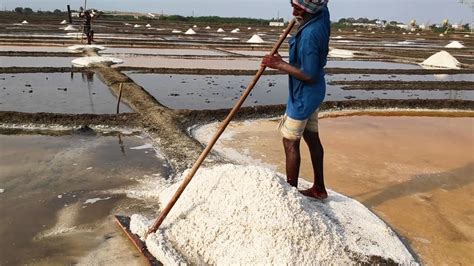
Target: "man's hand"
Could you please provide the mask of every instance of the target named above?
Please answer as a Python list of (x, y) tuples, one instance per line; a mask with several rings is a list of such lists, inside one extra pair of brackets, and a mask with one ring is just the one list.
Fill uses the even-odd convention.
[(277, 54), (271, 55), (269, 54), (264, 56), (263, 61), (262, 59), (261, 66), (263, 66), (268, 67), (274, 69), (281, 69), (282, 67), (285, 63), (282, 58), (280, 54), (276, 53)]

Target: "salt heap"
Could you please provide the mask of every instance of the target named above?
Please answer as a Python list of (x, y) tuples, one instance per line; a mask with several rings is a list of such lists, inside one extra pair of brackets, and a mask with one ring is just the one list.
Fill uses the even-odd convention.
[(99, 45), (74, 45), (72, 46), (68, 46), (70, 47), (66, 48), (72, 52), (76, 52), (91, 51), (101, 51), (107, 49), (103, 46)]
[(145, 27), (150, 28), (152, 26), (150, 24), (146, 24)]
[(219, 32), (226, 32), (221, 28), (220, 28), (216, 31)]
[(210, 28), (212, 27), (209, 26), (205, 27), (205, 29), (212, 29)]
[(135, 23), (134, 28), (138, 28), (142, 26), (137, 24), (136, 24)]
[(72, 64), (77, 67), (89, 67), (100, 64), (108, 65), (109, 66), (115, 64), (119, 64), (123, 63), (123, 60), (118, 58), (108, 57), (95, 56), (92, 56), (88, 57), (83, 57), (72, 60)]
[[(360, 263), (369, 263), (378, 257), (392, 260), (396, 263), (405, 264), (417, 264), (413, 257), (391, 229), (361, 204), (335, 192), (330, 191), (327, 204), (303, 196), (294, 188), (288, 185), (282, 175), (264, 167), (226, 164), (200, 169), (171, 211), (158, 232), (147, 237), (146, 244), (151, 253), (161, 262), (174, 265), (185, 263), (200, 265), (208, 264), (225, 265), (306, 265), (323, 264), (340, 265)], [(132, 215), (130, 229), (143, 238), (152, 221), (138, 215)], [(165, 206), (180, 184), (176, 184), (157, 192), (161, 206)]]
[(67, 22), (68, 21), (64, 20), (59, 23), (62, 25), (67, 24)]
[(460, 62), (450, 54), (445, 51), (441, 51), (431, 56), (420, 64), (422, 66), (429, 68), (439, 68), (456, 69), (460, 69)]
[(343, 58), (353, 58), (354, 56), (354, 52), (349, 50), (337, 49), (331, 49), (328, 54), (330, 57)]
[(20, 23), (22, 24), (28, 24), (28, 21), (25, 20)]
[(465, 46), (459, 42), (457, 41), (454, 41), (450, 42), (447, 46), (446, 44), (445, 48), (465, 48)]
[(240, 31), (240, 29), (238, 28), (234, 29), (230, 32), (233, 33), (239, 33)]
[(248, 41), (247, 39), (247, 43), (264, 43), (264, 40), (258, 35), (254, 34)]
[(180, 33), (183, 31), (178, 30), (174, 30), (176, 29), (172, 30), (172, 33)]
[(78, 31), (78, 29), (72, 25), (69, 25), (63, 29), (66, 31)]
[(187, 35), (193, 35), (197, 33), (191, 28), (189, 29), (184, 33)]

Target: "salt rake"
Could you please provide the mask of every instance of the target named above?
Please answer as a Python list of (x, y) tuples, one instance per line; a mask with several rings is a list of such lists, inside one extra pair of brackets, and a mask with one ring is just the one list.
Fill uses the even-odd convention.
[[(169, 202), (147, 232), (145, 238), (150, 234), (155, 233), (175, 204), (187, 186), (190, 182), (201, 165), (219, 138), (242, 105), (256, 84), (266, 68), (265, 66), (260, 66), (260, 68), (244, 92), (239, 100), (232, 109), (199, 157)], [(130, 230), (130, 218), (125, 216), (115, 216), (116, 221), (120, 227), (135, 246), (151, 265), (158, 265), (159, 263), (151, 254), (147, 249), (145, 245), (136, 234), (133, 234)], [(276, 53), (294, 26), (296, 21), (292, 19), (287, 27), (274, 46), (270, 54), (272, 55)]]

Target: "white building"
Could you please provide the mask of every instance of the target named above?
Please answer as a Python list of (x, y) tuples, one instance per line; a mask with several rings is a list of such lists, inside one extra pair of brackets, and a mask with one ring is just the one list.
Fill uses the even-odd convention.
[(273, 26), (282, 27), (284, 26), (284, 23), (282, 22), (269, 22), (269, 26)]

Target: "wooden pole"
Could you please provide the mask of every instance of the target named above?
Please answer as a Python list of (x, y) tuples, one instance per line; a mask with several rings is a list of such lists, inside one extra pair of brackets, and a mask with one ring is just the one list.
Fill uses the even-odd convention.
[[(189, 172), (169, 202), (160, 214), (146, 234), (146, 238), (150, 234), (156, 232), (156, 231), (162, 223), (189, 183), (200, 166), (211, 150), (218, 139), (237, 112), (256, 84), (258, 80), (263, 73), (266, 67), (261, 66), (251, 82), (246, 89), (237, 103), (230, 112), (218, 130), (214, 135)], [(272, 55), (276, 53), (283, 42), (295, 24), (295, 18), (289, 24), (285, 31), (274, 46), (271, 52)]]
[(120, 83), (119, 88), (119, 95), (116, 109), (116, 113), (119, 114), (119, 109), (122, 95), (123, 83)]

